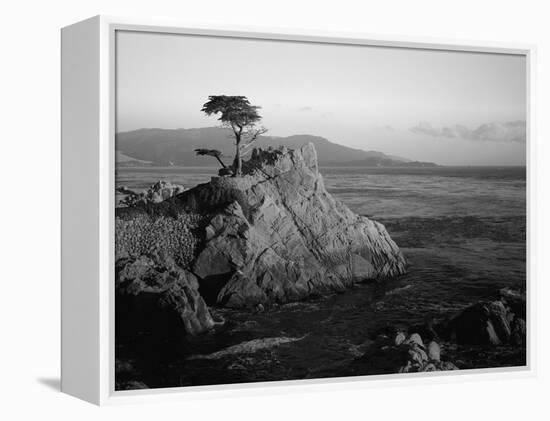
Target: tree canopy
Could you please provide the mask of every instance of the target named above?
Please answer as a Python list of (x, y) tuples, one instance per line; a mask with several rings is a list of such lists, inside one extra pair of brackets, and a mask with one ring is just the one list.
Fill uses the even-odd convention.
[[(233, 133), (232, 137), (234, 138), (236, 147), (233, 165), (233, 176), (241, 176), (242, 156), (248, 152), (246, 148), (256, 140), (262, 134), (266, 133), (267, 129), (258, 125), (262, 118), (258, 112), (261, 107), (252, 105), (248, 99), (244, 96), (211, 95), (208, 100), (203, 106), (202, 110), (207, 116), (215, 115), (219, 115), (218, 119), (224, 127), (230, 128)], [(201, 155), (214, 155), (206, 153), (201, 153)], [(215, 157), (219, 160), (219, 156)]]

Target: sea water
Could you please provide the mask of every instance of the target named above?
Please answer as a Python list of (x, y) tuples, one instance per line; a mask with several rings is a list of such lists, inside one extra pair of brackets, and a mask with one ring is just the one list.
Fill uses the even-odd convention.
[[(350, 375), (349, 364), (368, 347), (377, 331), (387, 326), (420, 324), (428, 320), (445, 318), (478, 301), (495, 298), (501, 288), (524, 289), (526, 284), (526, 167), (345, 168), (320, 167), (328, 191), (356, 212), (383, 223), (406, 257), (409, 267), (406, 275), (385, 281), (359, 285), (345, 293), (313, 298), (304, 302), (284, 305), (262, 312), (250, 312), (222, 309), (213, 310), (228, 322), (217, 332), (150, 345), (146, 334), (131, 346), (121, 345), (117, 354), (133, 360), (141, 378), (149, 387), (161, 387), (340, 376)], [(209, 180), (216, 173), (214, 168), (172, 168), (119, 168), (117, 175), (117, 186), (142, 189), (162, 179), (190, 187)], [(195, 355), (208, 355), (233, 346), (262, 338), (273, 342), (277, 338), (292, 338), (282, 345), (219, 359), (189, 358)], [(518, 361), (501, 350), (472, 349), (471, 368), (513, 365)], [(462, 350), (461, 356), (467, 355), (468, 350)]]

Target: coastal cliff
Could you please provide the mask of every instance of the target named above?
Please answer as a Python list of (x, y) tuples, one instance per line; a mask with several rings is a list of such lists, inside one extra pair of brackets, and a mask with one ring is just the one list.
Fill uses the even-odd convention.
[[(198, 282), (186, 282), (182, 291), (197, 285), (199, 294), (193, 294), (193, 300), (170, 300), (182, 316), (197, 304), (204, 315), (203, 299), (209, 305), (237, 308), (250, 308), (305, 299), (309, 296), (343, 290), (359, 282), (404, 274), (406, 263), (401, 252), (382, 224), (356, 214), (328, 193), (318, 169), (317, 155), (313, 144), (308, 144), (297, 150), (283, 148), (253, 151), (251, 158), (243, 164), (243, 177), (213, 177), (211, 182), (199, 185), (162, 202), (117, 209), (117, 259), (125, 258), (132, 263), (142, 254), (155, 255), (150, 258), (164, 261), (168, 255), (177, 265), (196, 278)], [(144, 239), (143, 233), (133, 232), (138, 226), (149, 231), (156, 245), (147, 253), (137, 244)], [(203, 316), (204, 327), (194, 319), (192, 333), (208, 329), (214, 324), (209, 317)], [(186, 238), (182, 242), (182, 214), (191, 223), (184, 228)], [(160, 219), (163, 235), (157, 235)], [(131, 294), (140, 295), (139, 289), (133, 289)], [(179, 289), (171, 286), (171, 296)], [(178, 277), (171, 277), (171, 282), (178, 283)], [(179, 308), (186, 302), (187, 308)]]

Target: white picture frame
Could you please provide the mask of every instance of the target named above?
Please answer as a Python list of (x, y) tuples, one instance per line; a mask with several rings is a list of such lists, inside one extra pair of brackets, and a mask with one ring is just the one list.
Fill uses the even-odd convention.
[[(98, 405), (224, 396), (238, 396), (269, 393), (294, 393), (298, 391), (332, 390), (336, 388), (361, 388), (392, 384), (439, 383), (485, 379), (533, 376), (535, 372), (534, 337), (535, 310), (533, 297), (537, 290), (532, 275), (533, 241), (532, 228), (533, 180), (534, 173), (533, 108), (535, 47), (531, 45), (404, 38), (342, 33), (328, 33), (296, 30), (289, 32), (271, 28), (253, 28), (224, 25), (194, 25), (148, 19), (134, 19), (97, 16), (61, 29), (62, 55), (62, 282), (62, 366), (61, 389), (66, 393)], [(527, 295), (528, 304), (527, 367), (498, 368), (448, 373), (428, 373), (370, 376), (230, 385), (122, 391), (114, 391), (114, 255), (115, 79), (115, 34), (118, 30), (200, 35), (338, 44), (370, 45), (419, 49), (463, 51), (525, 55), (527, 62)]]

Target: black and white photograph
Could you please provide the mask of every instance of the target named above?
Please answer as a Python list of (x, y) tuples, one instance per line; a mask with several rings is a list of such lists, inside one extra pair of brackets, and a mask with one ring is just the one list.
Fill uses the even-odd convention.
[(115, 391), (399, 374), (463, 372), (468, 370), (525, 367), (527, 363), (527, 212), (527, 66), (526, 55), (468, 51), (117, 30), (115, 42), (115, 218), (114, 225)]

